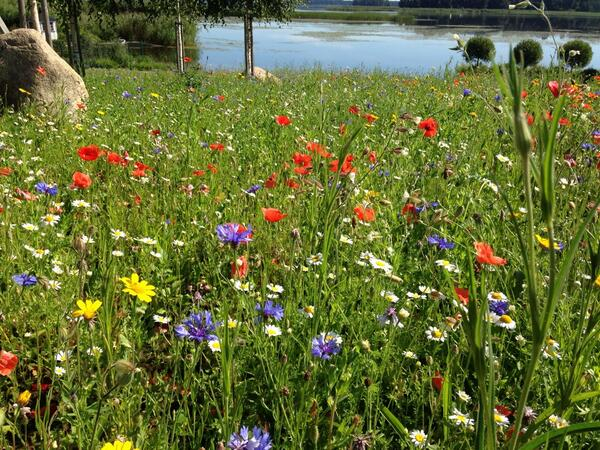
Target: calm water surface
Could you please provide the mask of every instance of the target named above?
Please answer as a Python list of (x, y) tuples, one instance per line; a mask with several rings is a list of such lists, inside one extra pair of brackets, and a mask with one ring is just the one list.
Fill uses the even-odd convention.
[[(384, 23), (309, 22), (299, 21), (284, 25), (274, 24), (254, 24), (255, 65), (271, 70), (282, 68), (362, 69), (367, 71), (376, 69), (419, 74), (442, 70), (446, 67), (452, 67), (463, 60), (459, 55), (448, 49), (456, 44), (451, 35), (458, 32), (465, 40), (477, 33), (491, 37), (496, 46), (497, 61), (506, 61), (509, 47), (526, 38), (534, 38), (540, 41), (544, 50), (544, 64), (549, 64), (555, 53), (552, 40), (548, 33), (516, 31), (501, 31), (480, 27), (456, 28), (399, 25)], [(207, 69), (230, 69), (237, 70), (243, 68), (243, 29), (241, 23), (229, 23), (223, 26), (208, 28), (200, 27), (197, 34), (197, 42), (200, 47), (198, 60)], [(590, 66), (600, 68), (600, 34), (587, 34), (572, 32), (558, 32), (555, 36), (559, 44), (574, 38), (584, 39), (592, 45), (594, 57)]]

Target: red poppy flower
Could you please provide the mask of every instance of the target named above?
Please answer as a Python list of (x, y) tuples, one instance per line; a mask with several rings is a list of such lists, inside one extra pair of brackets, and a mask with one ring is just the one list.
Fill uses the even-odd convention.
[(241, 279), (246, 277), (248, 272), (248, 262), (245, 256), (242, 255), (235, 260), (231, 264), (231, 278), (236, 279)]
[(150, 131), (150, 134), (154, 136), (160, 135), (161, 133), (160, 129), (154, 129)]
[(439, 371), (436, 370), (434, 375), (431, 380), (432, 384), (433, 387), (439, 392), (441, 391), (443, 386), (444, 378)]
[(277, 222), (281, 220), (286, 217), (287, 217), (287, 214), (283, 214), (279, 209), (273, 208), (261, 208), (263, 215), (264, 219), (267, 221), (272, 223)]
[(82, 147), (78, 149), (78, 154), (81, 159), (87, 161), (94, 161), (100, 156), (102, 152), (98, 146), (92, 144), (92, 145)]
[(310, 165), (312, 162), (312, 156), (308, 154), (305, 154), (297, 152), (293, 155), (292, 159), (294, 163), (294, 164), (304, 166)]
[(277, 176), (277, 174), (276, 173), (272, 173), (265, 182), (264, 184), (265, 188), (270, 189), (272, 189), (276, 187), (277, 185), (277, 180), (276, 182)]
[(287, 126), (291, 124), (293, 122), (287, 116), (283, 115), (279, 115), (275, 117), (275, 119), (276, 123), (281, 126)]
[(45, 68), (41, 66), (39, 66), (36, 68), (36, 72), (41, 75), (44, 76), (47, 74)]
[(359, 106), (353, 105), (349, 107), (348, 112), (349, 112), (354, 115), (358, 115), (360, 112)]
[(499, 413), (507, 417), (509, 417), (513, 415), (513, 411), (508, 408), (508, 407), (501, 405), (496, 405), (495, 408)]
[(137, 194), (136, 194), (134, 198), (134, 203), (139, 206), (141, 204), (142, 200), (141, 196)]
[(521, 98), (523, 99), (527, 98), (528, 94), (526, 90), (522, 90), (521, 94)]
[(419, 123), (418, 128), (424, 130), (424, 137), (432, 137), (436, 135), (438, 126), (437, 122), (432, 118), (428, 118), (424, 120), (423, 120)]
[(300, 186), (299, 182), (298, 184), (294, 179), (290, 179), (286, 180), (286, 185), (291, 188), (294, 189), (298, 189)]
[(73, 183), (69, 186), (73, 189), (74, 188), (81, 189), (85, 189), (89, 188), (92, 184), (92, 181), (89, 175), (79, 172), (75, 172), (72, 177)]
[(548, 82), (547, 86), (555, 98), (559, 96), (559, 84), (558, 82), (553, 80), (553, 81)]
[(474, 246), (477, 253), (476, 258), (477, 262), (481, 264), (500, 265), (505, 265), (507, 262), (507, 260), (494, 255), (493, 250), (490, 245), (484, 242), (475, 242)]
[(109, 152), (107, 155), (107, 161), (109, 164), (126, 166), (128, 163), (127, 159), (114, 152)]
[[(356, 172), (356, 168), (352, 167), (352, 162), (354, 158), (353, 155), (347, 155), (342, 165), (341, 170), (342, 175), (346, 175), (352, 172), (352, 173)], [(339, 168), (339, 161), (337, 159), (330, 162), (329, 167), (330, 172), (338, 172)]]
[(369, 161), (373, 164), (376, 164), (377, 160), (376, 152), (375, 151), (371, 151), (369, 152), (368, 153), (368, 157)]
[(569, 126), (571, 124), (569, 120), (566, 118), (560, 118), (558, 123), (562, 126)]
[(406, 217), (407, 223), (410, 223), (414, 221), (418, 220), (418, 213), (414, 204), (409, 202), (405, 204), (401, 211), (401, 215)]
[(469, 292), (467, 288), (454, 287), (454, 290), (461, 304), (466, 305), (464, 306), (468, 305), (469, 301)]
[(214, 174), (218, 173), (218, 171), (217, 167), (209, 163), (207, 166), (208, 169)]
[(17, 365), (19, 360), (17, 356), (13, 353), (2, 350), (0, 350), (0, 375), (6, 376), (10, 375)]
[(225, 147), (222, 143), (211, 143), (209, 147), (211, 150), (222, 151), (226, 148)]
[(76, 104), (76, 108), (80, 110), (84, 110), (88, 108), (87, 107), (85, 103), (81, 102), (77, 102)]
[(193, 175), (196, 176), (201, 176), (205, 175), (205, 171), (203, 170), (195, 170), (194, 172), (193, 170)]
[(321, 156), (325, 158), (329, 158), (333, 155), (331, 153), (327, 152), (326, 147), (316, 142), (310, 142), (306, 144), (306, 149), (314, 153), (318, 153)]
[(216, 101), (223, 102), (225, 100), (225, 96), (221, 95), (217, 95), (213, 97)]
[(528, 125), (530, 126), (533, 125), (533, 124), (535, 120), (534, 116), (530, 114), (527, 114), (526, 116)]
[(371, 222), (375, 221), (375, 210), (372, 208), (366, 208), (361, 205), (357, 205), (353, 210), (357, 218), (362, 222)]
[(8, 167), (3, 167), (1, 168), (0, 169), (0, 176), (9, 176), (13, 171), (14, 170)]
[(362, 117), (367, 120), (368, 123), (372, 123), (376, 121), (377, 120), (377, 116), (374, 115), (369, 113), (370, 114), (364, 114)]
[(192, 58), (191, 58), (187, 56), (183, 58), (184, 63), (190, 63), (192, 60)]

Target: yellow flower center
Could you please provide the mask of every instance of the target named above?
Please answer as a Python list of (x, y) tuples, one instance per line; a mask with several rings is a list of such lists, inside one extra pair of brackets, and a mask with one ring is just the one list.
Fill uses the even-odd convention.
[(502, 315), (500, 318), (500, 320), (502, 323), (509, 324), (513, 322), (513, 320), (507, 315)]
[(442, 336), (442, 332), (439, 330), (434, 330), (432, 334), (435, 338), (440, 338)]

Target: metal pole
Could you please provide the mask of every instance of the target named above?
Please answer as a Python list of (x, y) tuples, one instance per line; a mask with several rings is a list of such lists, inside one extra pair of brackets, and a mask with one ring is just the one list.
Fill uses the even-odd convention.
[(177, 2), (177, 10), (176, 33), (176, 41), (177, 63), (177, 69), (179, 73), (184, 73), (184, 63), (183, 56), (184, 52), (183, 45), (183, 39), (182, 24), (180, 10), (180, 5), (179, 0)]

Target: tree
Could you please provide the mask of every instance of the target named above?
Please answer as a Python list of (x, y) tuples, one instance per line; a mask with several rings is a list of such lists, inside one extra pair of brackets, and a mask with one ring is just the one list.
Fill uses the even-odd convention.
[(254, 76), (253, 30), (253, 21), (258, 20), (283, 22), (289, 19), (296, 7), (304, 2), (304, 0), (221, 0), (220, 3), (225, 7), (218, 12), (217, 16), (211, 16), (209, 11), (207, 17), (214, 20), (222, 19), (225, 16), (232, 16), (243, 17), (244, 23), (245, 76), (249, 77)]

